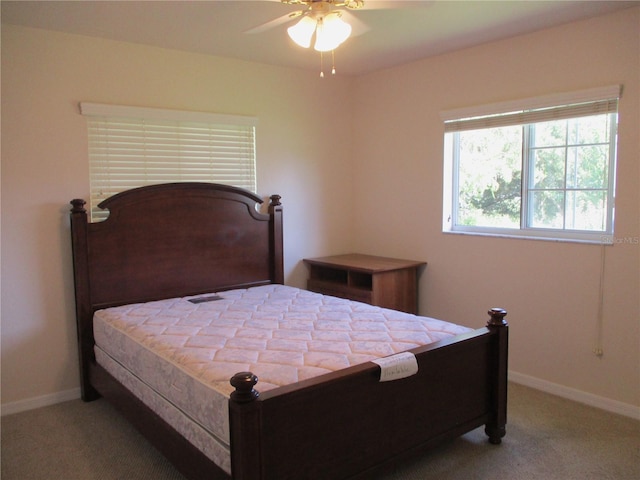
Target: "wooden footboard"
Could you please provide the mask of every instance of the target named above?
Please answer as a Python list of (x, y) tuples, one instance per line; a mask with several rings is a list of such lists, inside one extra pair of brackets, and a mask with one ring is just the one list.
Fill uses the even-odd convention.
[(379, 366), (368, 363), (258, 395), (253, 388), (258, 379), (249, 372), (238, 373), (231, 381), (236, 389), (230, 403), (233, 479), (238, 480), (279, 479), (327, 479), (366, 478), (367, 472), (417, 453), (483, 425), (491, 443), (499, 444), (505, 433), (506, 418), (508, 326), (504, 319), (506, 312), (501, 309), (492, 309), (487, 327), (467, 334), (412, 350), (418, 360), (419, 370), (415, 376), (389, 382), (379, 382)]

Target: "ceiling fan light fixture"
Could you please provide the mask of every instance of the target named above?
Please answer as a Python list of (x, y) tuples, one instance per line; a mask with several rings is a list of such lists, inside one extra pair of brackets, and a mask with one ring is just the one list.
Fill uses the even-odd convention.
[(314, 47), (316, 51), (324, 52), (334, 50), (350, 36), (352, 27), (342, 19), (340, 13), (336, 12), (317, 19), (316, 40)]
[(317, 24), (316, 20), (307, 16), (303, 16), (301, 20), (294, 25), (288, 28), (287, 31), (290, 38), (298, 45), (304, 48), (309, 48), (311, 44), (311, 39), (316, 29)]

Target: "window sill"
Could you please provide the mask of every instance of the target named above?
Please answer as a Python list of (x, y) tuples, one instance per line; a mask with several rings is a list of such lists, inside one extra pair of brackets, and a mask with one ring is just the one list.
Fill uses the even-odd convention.
[(581, 244), (604, 245), (609, 246), (621, 243), (629, 243), (636, 244), (640, 243), (637, 237), (632, 238), (624, 242), (619, 241), (612, 235), (603, 233), (597, 235), (592, 238), (558, 237), (543, 234), (535, 235), (527, 233), (518, 234), (502, 232), (496, 232), (449, 230), (443, 230), (443, 234), (451, 234), (473, 236), (502, 238), (524, 240), (533, 240), (563, 243), (576, 243)]

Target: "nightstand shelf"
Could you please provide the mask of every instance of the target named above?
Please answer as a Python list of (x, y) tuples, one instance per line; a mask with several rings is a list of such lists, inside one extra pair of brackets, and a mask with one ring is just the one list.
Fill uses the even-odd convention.
[(347, 254), (334, 256), (304, 259), (305, 263), (310, 266), (310, 275), (308, 280), (307, 289), (315, 292), (363, 302), (387, 308), (413, 313), (417, 313), (418, 283), (418, 269), (426, 264), (426, 262), (390, 258), (359, 254)]

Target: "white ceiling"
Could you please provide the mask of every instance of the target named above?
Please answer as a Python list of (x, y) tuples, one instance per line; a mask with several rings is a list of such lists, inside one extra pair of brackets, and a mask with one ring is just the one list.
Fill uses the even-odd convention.
[[(296, 10), (301, 10), (300, 6), (282, 4), (279, 0), (245, 1), (24, 1), (1, 0), (2, 23), (34, 27), (245, 60), (274, 65), (319, 70), (320, 60), (318, 53), (295, 46), (286, 35), (286, 29), (295, 19), (259, 33), (245, 33), (253, 28)], [(353, 29), (363, 33), (352, 37), (336, 50), (336, 68), (339, 75), (357, 75), (458, 49), (640, 5), (640, 1), (526, 1), (455, 1), (449, 0), (383, 1), (365, 0), (365, 9), (350, 11), (357, 22)]]

